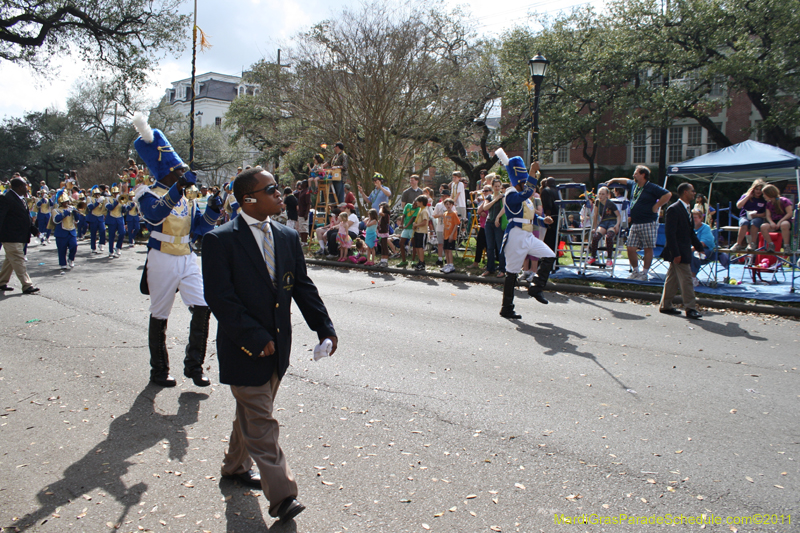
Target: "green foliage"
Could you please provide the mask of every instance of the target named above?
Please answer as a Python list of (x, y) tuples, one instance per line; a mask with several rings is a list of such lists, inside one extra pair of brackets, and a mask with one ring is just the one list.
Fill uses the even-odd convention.
[(156, 51), (177, 52), (185, 46), (187, 31), (190, 21), (188, 16), (178, 14), (179, 0), (68, 0), (48, 1), (26, 0), (4, 0), (0, 7), (0, 59), (30, 66), (42, 73), (49, 74), (48, 67), (54, 57), (75, 55), (101, 69), (109, 70), (133, 83), (143, 83), (147, 72), (156, 66)]

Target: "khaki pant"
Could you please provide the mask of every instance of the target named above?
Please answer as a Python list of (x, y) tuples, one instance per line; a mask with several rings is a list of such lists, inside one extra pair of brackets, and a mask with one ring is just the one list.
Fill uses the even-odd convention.
[(296, 498), (298, 491), (296, 482), (278, 442), (279, 434), (279, 425), (272, 415), (275, 397), (281, 382), (275, 372), (270, 381), (262, 386), (231, 386), (231, 390), (236, 400), (236, 417), (234, 421), (228, 449), (223, 461), (222, 475), (233, 475), (247, 472), (255, 461), (260, 472), (262, 488), (265, 496), (270, 502), (269, 514), (273, 517), (277, 515), (278, 506), (285, 498)]
[(685, 309), (696, 309), (696, 301), (694, 288), (692, 282), (692, 275), (689, 263), (671, 263), (666, 276), (659, 308), (663, 310), (672, 308), (672, 302), (674, 297), (677, 293), (679, 287)]
[(2, 247), (5, 252), (5, 259), (0, 270), (0, 286), (5, 285), (10, 281), (12, 270), (16, 274), (22, 285), (22, 289), (25, 290), (33, 285), (32, 281), (27, 272), (26, 265), (24, 259), (24, 243), (3, 242)]

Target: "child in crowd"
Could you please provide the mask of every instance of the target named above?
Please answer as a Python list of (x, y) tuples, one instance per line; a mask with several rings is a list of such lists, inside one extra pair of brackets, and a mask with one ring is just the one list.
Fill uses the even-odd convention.
[(375, 250), (377, 242), (378, 218), (378, 214), (376, 209), (370, 209), (368, 212), (368, 216), (365, 227), (365, 243), (368, 249), (367, 260), (365, 265), (370, 266), (374, 265), (375, 257)]
[(413, 240), (413, 256), (418, 258), (418, 262), (414, 267), (414, 271), (425, 271), (424, 248), (425, 237), (428, 231), (429, 224), (430, 220), (427, 208), (428, 201), (428, 197), (423, 194), (417, 197), (414, 203), (414, 207), (420, 209), (414, 221), (413, 226), (414, 235)]
[(434, 222), (434, 230), (436, 234), (437, 242), (438, 260), (437, 258), (436, 266), (442, 267), (444, 264), (444, 252), (443, 245), (444, 241), (443, 234), (443, 222), (446, 209), (444, 202), (448, 198), (450, 193), (449, 189), (443, 188), (440, 193), (440, 202), (434, 206), (432, 217)]
[(455, 208), (455, 203), (452, 198), (448, 198), (444, 201), (446, 210), (444, 217), (444, 229), (443, 233), (444, 239), (444, 244), (443, 246), (446, 260), (446, 264), (442, 270), (443, 273), (451, 273), (455, 271), (453, 260), (453, 252), (456, 248), (456, 240), (458, 233), (460, 220)]
[(600, 240), (605, 237), (607, 256), (606, 266), (610, 268), (613, 264), (614, 239), (619, 233), (621, 221), (621, 216), (616, 204), (609, 199), (609, 191), (607, 187), (601, 187), (598, 192), (597, 200), (592, 215), (592, 227), (596, 228), (590, 245), (589, 250), (591, 256), (587, 263), (590, 267), (597, 263), (597, 251)]
[(352, 263), (359, 264), (366, 264), (369, 254), (369, 249), (365, 242), (362, 238), (359, 237), (353, 240), (353, 247), (356, 251), (354, 255), (353, 255), (348, 258)]
[(377, 235), (380, 239), (381, 255), (381, 259), (378, 266), (384, 268), (388, 267), (389, 248), (388, 244), (390, 233), (390, 216), (391, 212), (387, 202), (380, 203), (380, 216), (377, 231)]
[(350, 222), (347, 213), (343, 211), (339, 216), (339, 221), (337, 239), (337, 243), (339, 247), (339, 262), (345, 262), (349, 251), (353, 244), (352, 240), (348, 233)]
[(780, 231), (782, 235), (783, 247), (785, 251), (791, 251), (791, 228), (793, 213), (793, 205), (791, 201), (784, 197), (780, 196), (779, 189), (774, 185), (770, 184), (764, 186), (762, 190), (763, 196), (766, 201), (766, 221), (760, 225), (760, 229), (768, 252), (772, 252), (776, 251), (772, 240), (769, 233)]
[(400, 246), (401, 262), (397, 264), (398, 269), (407, 266), (406, 253), (406, 245), (408, 241), (413, 239), (413, 228), (414, 222), (421, 209), (415, 200), (414, 204), (408, 203), (404, 206), (402, 216)]

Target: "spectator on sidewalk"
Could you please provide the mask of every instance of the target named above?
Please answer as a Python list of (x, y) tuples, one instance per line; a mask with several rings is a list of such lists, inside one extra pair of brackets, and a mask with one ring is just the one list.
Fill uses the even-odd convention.
[(597, 253), (599, 242), (605, 237), (606, 253), (606, 266), (610, 268), (613, 264), (613, 258), (615, 239), (620, 230), (621, 218), (619, 210), (614, 202), (610, 200), (608, 187), (601, 187), (598, 192), (597, 201), (593, 210), (591, 226), (596, 228), (592, 238), (589, 250), (590, 258), (587, 263), (589, 266), (594, 265), (597, 261)]
[(368, 208), (379, 208), (380, 204), (384, 202), (388, 203), (391, 195), (391, 191), (385, 184), (385, 179), (383, 175), (376, 172), (373, 177), (374, 190), (367, 196), (360, 184), (358, 187), (359, 192)]
[(428, 201), (428, 197), (422, 194), (415, 199), (415, 208), (419, 208), (419, 212), (414, 220), (413, 227), (414, 234), (413, 239), (413, 257), (417, 258), (418, 262), (414, 267), (414, 271), (425, 271), (425, 263), (424, 254), (425, 238), (428, 233), (429, 224), (430, 220), (427, 208)]
[(27, 294), (33, 294), (39, 291), (39, 288), (35, 287), (27, 271), (25, 263), (25, 248), (30, 241), (31, 235), (38, 235), (38, 230), (32, 221), (25, 197), (27, 193), (27, 185), (24, 179), (20, 177), (15, 177), (10, 180), (10, 189), (0, 196), (0, 242), (5, 253), (5, 258), (0, 271), (0, 291), (4, 292), (14, 290), (8, 286), (12, 272), (16, 274), (22, 286), (22, 293)]
[(730, 250), (734, 252), (745, 250), (749, 252), (755, 251), (757, 246), (759, 229), (766, 220), (766, 201), (763, 195), (763, 189), (766, 183), (763, 179), (756, 179), (745, 194), (741, 196), (735, 206), (741, 210), (739, 216), (737, 242)]
[[(658, 229), (658, 220), (660, 209), (668, 202), (672, 195), (669, 191), (649, 181), (650, 175), (650, 169), (643, 165), (637, 165), (632, 179), (616, 178), (609, 180), (608, 184), (619, 183), (626, 186), (630, 193), (631, 202), (630, 219), (630, 227), (627, 244), (627, 254), (632, 270), (629, 279), (634, 280), (647, 281), (657, 237)], [(644, 249), (643, 270), (639, 272), (638, 255), (638, 249)]]
[(462, 180), (462, 174), (459, 170), (452, 173), (452, 180), (450, 188), (452, 197), (454, 201), (455, 209), (461, 222), (466, 222), (467, 218), (465, 186)]
[(419, 188), (419, 175), (414, 174), (409, 177), (410, 187), (403, 191), (401, 198), (402, 205), (404, 206), (409, 203), (414, 203), (419, 195), (423, 194), (423, 190)]
[(694, 287), (699, 285), (697, 275), (701, 266), (717, 260), (723, 267), (727, 268), (729, 261), (729, 255), (716, 251), (717, 244), (712, 231), (709, 225), (703, 222), (705, 216), (703, 212), (699, 210), (692, 210), (693, 227), (698, 238), (703, 244), (705, 248), (702, 251), (694, 250), (691, 261), (692, 282)]
[(442, 267), (444, 264), (444, 218), (446, 211), (445, 201), (450, 195), (449, 189), (443, 188), (440, 193), (440, 201), (435, 205), (432, 216), (437, 242), (438, 260), (437, 258), (436, 266)]
[(455, 201), (451, 198), (447, 198), (444, 202), (446, 210), (444, 217), (444, 228), (443, 232), (444, 242), (444, 250), (446, 259), (446, 263), (442, 270), (442, 273), (451, 273), (455, 271), (453, 260), (453, 253), (456, 248), (456, 240), (458, 233), (460, 220), (455, 208)]
[(287, 187), (284, 190), (284, 202), (287, 219), (287, 227), (296, 230), (299, 234), (298, 219), (298, 199), (295, 197), (291, 188)]

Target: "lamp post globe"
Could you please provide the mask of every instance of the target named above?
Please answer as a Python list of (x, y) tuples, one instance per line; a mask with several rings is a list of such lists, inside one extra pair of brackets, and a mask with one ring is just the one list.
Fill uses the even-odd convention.
[(539, 128), (538, 124), (540, 91), (541, 83), (546, 74), (549, 62), (541, 53), (528, 60), (531, 78), (534, 86), (534, 96), (533, 105), (531, 110), (532, 120), (532, 130), (528, 135), (529, 142), (528, 144), (529, 164), (539, 160), (538, 138)]

